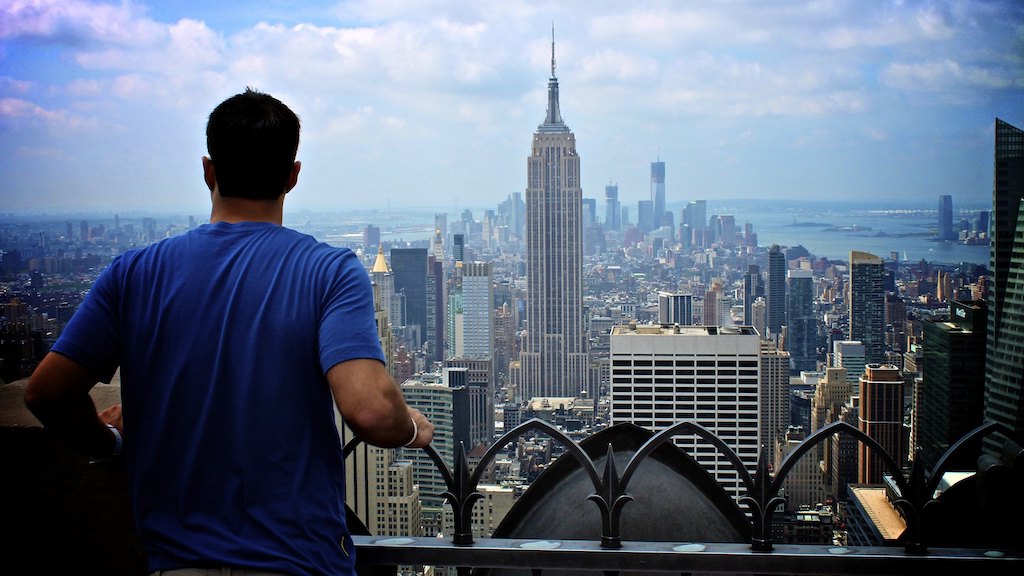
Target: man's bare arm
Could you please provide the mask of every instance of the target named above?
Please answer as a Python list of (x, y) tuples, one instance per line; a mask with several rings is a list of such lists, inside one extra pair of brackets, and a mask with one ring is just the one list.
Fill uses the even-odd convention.
[[(49, 352), (31, 376), (25, 392), (25, 404), (46, 428), (54, 432), (69, 447), (84, 454), (95, 457), (106, 457), (113, 454), (116, 442), (115, 436), (97, 413), (89, 391), (96, 383), (96, 379), (80, 364), (60, 354)], [(120, 407), (116, 415), (111, 418), (120, 419)]]
[[(328, 371), (327, 378), (339, 410), (350, 428), (362, 439), (371, 444), (387, 448), (404, 446), (423, 447), (432, 442), (434, 427), (418, 410), (408, 407), (399, 388), (380, 361), (369, 359), (354, 359), (337, 364)], [(416, 437), (410, 443), (415, 431)]]

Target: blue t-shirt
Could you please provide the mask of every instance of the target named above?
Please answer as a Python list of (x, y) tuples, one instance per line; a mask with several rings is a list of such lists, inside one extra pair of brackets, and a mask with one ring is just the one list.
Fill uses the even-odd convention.
[(104, 271), (52, 349), (89, 369), (100, 380), (107, 382), (120, 365), (125, 434), (124, 447), (135, 517), (149, 555), (149, 571), (189, 566), (237, 566), (292, 573), (353, 574), (354, 556), (344, 517), (344, 470), (326, 371), (339, 362), (359, 358), (383, 359), (374, 321), (372, 292), (367, 274), (352, 251), (327, 246), (306, 235), (271, 223), (211, 224), (139, 250), (123, 253)]

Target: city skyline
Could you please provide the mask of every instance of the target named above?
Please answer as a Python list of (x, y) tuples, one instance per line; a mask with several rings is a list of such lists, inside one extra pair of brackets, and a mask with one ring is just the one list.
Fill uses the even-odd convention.
[[(114, 209), (201, 210), (207, 200), (199, 168), (206, 114), (222, 99), (251, 85), (281, 97), (304, 119), (300, 185), (289, 199), (289, 210), (364, 208), (419, 205), (441, 209), (496, 203), (527, 186), (520, 167), (526, 147), (520, 136), (532, 129), (546, 93), (537, 73), (546, 68), (548, 32), (553, 20), (559, 45), (559, 70), (574, 104), (569, 121), (584, 144), (583, 196), (600, 199), (603, 185), (617, 183), (623, 208), (650, 196), (650, 162), (665, 161), (668, 205), (697, 198), (818, 198), (826, 181), (830, 198), (934, 200), (936, 194), (952, 194), (954, 206), (989, 195), (994, 116), (1020, 125), (1022, 9), (1009, 2), (959, 4), (912, 2), (865, 8), (856, 2), (711, 6), (656, 3), (639, 10), (613, 3), (561, 4), (504, 3), (497, 8), (457, 2), (383, 3), (280, 2), (269, 5), (200, 5), (196, 2), (107, 4), (72, 0), (0, 7), (0, 170), (5, 175), (3, 211)], [(474, 162), (461, 160), (472, 149)]]

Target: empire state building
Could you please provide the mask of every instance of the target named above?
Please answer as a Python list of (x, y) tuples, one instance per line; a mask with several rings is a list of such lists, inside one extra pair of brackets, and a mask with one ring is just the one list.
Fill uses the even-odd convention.
[(520, 359), (520, 396), (527, 400), (534, 397), (577, 397), (586, 388), (589, 362), (583, 319), (582, 292), (582, 191), (580, 181), (580, 159), (576, 151), (575, 136), (562, 119), (559, 106), (559, 87), (555, 71), (554, 38), (552, 37), (551, 76), (548, 83), (548, 100), (546, 117), (533, 136), (531, 154), (528, 159), (528, 179), (525, 193), (526, 213), (526, 256), (527, 278), (526, 313), (527, 338)]

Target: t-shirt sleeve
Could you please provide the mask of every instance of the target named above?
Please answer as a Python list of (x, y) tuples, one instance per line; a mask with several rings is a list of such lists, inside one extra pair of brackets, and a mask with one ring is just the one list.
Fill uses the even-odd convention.
[(119, 364), (119, 352), (118, 328), (119, 318), (118, 277), (122, 262), (119, 256), (100, 275), (84, 299), (81, 305), (69, 321), (51, 350), (65, 356), (84, 367), (99, 381), (109, 383)]
[(385, 362), (379, 339), (374, 314), (373, 292), (367, 273), (353, 253), (346, 251), (340, 258), (328, 282), (319, 333), (320, 360), (324, 374), (337, 363), (354, 359), (375, 359)]

